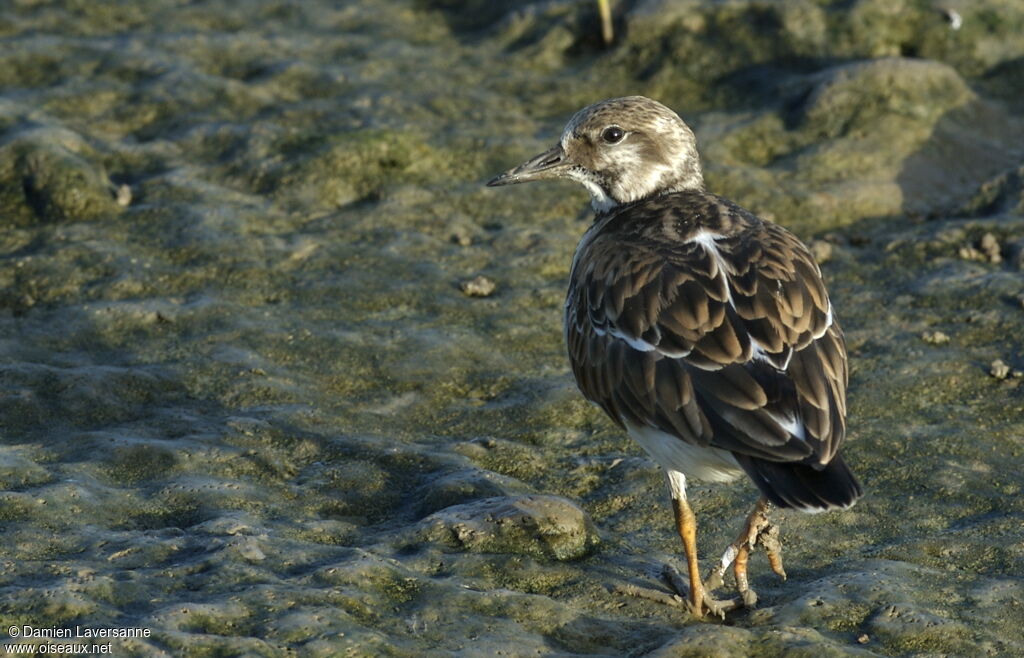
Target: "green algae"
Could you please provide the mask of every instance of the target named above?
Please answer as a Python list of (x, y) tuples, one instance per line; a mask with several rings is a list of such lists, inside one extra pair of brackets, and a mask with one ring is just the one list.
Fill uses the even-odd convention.
[(589, 554), (600, 542), (596, 530), (585, 511), (566, 499), (552, 496), (523, 495), (519, 496), (486, 498), (447, 508), (428, 517), (422, 521), (424, 541), (435, 542), (454, 550), (504, 554), (519, 554), (544, 559), (562, 561), (579, 559)]
[(143, 445), (122, 448), (116, 450), (107, 466), (109, 476), (115, 482), (121, 484), (132, 485), (158, 477), (164, 477), (176, 464), (177, 458), (173, 452), (153, 446)]
[(454, 172), (449, 163), (456, 163), (462, 160), (444, 158), (426, 142), (414, 135), (391, 131), (367, 130), (338, 136), (326, 135), (319, 131), (307, 134), (289, 135), (282, 142), (268, 145), (275, 158), (283, 158), (287, 165), (275, 168), (267, 168), (264, 156), (259, 159), (256, 171), (244, 173), (250, 178), (245, 185), (254, 192), (274, 194), (282, 204), (330, 208), (342, 207), (352, 203), (379, 198), (388, 186), (406, 184), (422, 185), (448, 179)]
[(0, 209), (6, 226), (25, 226), (37, 222), (84, 221), (100, 219), (117, 213), (120, 209), (115, 200), (115, 192), (93, 149), (78, 135), (68, 130), (38, 128), (20, 131), (17, 136), (0, 146), (0, 181), (4, 190), (0, 197)]

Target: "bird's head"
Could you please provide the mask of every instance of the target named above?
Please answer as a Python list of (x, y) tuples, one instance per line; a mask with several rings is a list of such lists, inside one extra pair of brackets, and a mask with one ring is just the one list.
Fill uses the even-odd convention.
[(552, 148), (490, 180), (487, 186), (498, 186), (554, 178), (568, 178), (582, 183), (590, 193), (595, 212), (605, 212), (619, 205), (663, 193), (703, 189), (703, 178), (693, 132), (675, 112), (658, 102), (642, 96), (632, 96), (602, 101), (580, 110), (568, 122), (558, 143)]

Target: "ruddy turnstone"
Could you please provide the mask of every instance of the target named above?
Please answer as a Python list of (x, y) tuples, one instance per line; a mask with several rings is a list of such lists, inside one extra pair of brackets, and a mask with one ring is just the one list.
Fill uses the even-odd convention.
[[(689, 575), (688, 604), (696, 617), (708, 611), (722, 615), (741, 601), (716, 601), (711, 595), (731, 564), (743, 605), (753, 606), (757, 599), (747, 580), (747, 559), (757, 544), (765, 548), (774, 571), (784, 578), (777, 527), (768, 520), (769, 505), (811, 512), (850, 507), (862, 494), (862, 488), (838, 452), (845, 435), (847, 360), (844, 339), (818, 267), (806, 246), (787, 230), (705, 190), (694, 134), (675, 112), (652, 99), (634, 96), (603, 101), (580, 110), (570, 119), (556, 146), (487, 182), (490, 187), (563, 177), (579, 182), (590, 192), (596, 217), (575, 250), (565, 308), (565, 334), (575, 380), (586, 398), (599, 406), (665, 470)], [(762, 494), (737, 538), (704, 582), (699, 575), (695, 518), (684, 490), (687, 478), (712, 482), (730, 481), (745, 472)]]

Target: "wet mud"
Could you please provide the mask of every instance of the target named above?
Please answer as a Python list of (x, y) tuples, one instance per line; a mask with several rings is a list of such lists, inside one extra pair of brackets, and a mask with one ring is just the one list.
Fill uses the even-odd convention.
[[(617, 41), (603, 47), (595, 2), (368, 2), (16, 2), (0, 8), (0, 605), (6, 626), (149, 628), (150, 637), (114, 641), (117, 655), (655, 655), (1018, 655), (1024, 652), (1024, 164), (1024, 7), (1016, 2), (642, 2), (613, 2)], [(661, 565), (682, 561), (661, 474), (652, 462), (575, 391), (562, 343), (561, 311), (571, 255), (587, 220), (585, 192), (565, 183), (492, 190), (483, 181), (549, 146), (574, 110), (602, 98), (638, 93), (678, 109), (696, 131), (710, 189), (790, 228), (814, 246), (848, 338), (851, 368), (848, 458), (869, 493), (852, 511), (823, 515), (781, 515), (788, 581), (780, 583), (757, 553), (750, 568), (760, 605), (719, 622), (693, 623), (681, 608), (620, 594), (621, 585), (661, 589)], [(702, 558), (710, 563), (736, 533), (756, 495), (751, 485), (691, 486)]]

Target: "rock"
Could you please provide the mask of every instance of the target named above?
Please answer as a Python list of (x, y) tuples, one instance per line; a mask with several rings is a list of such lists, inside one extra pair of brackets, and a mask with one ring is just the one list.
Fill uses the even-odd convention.
[(475, 500), (526, 493), (528, 488), (525, 484), (513, 478), (486, 470), (470, 468), (453, 472), (433, 480), (420, 492), (418, 506), (420, 515), (425, 516), (445, 508)]
[(961, 213), (974, 216), (988, 216), (1002, 212), (1013, 212), (1020, 213), (1024, 212), (1024, 164), (1013, 168), (981, 183), (971, 197), (960, 209)]
[(475, 297), (489, 297), (496, 291), (496, 283), (491, 279), (482, 275), (478, 275), (472, 279), (461, 283), (460, 288), (466, 296)]
[[(1010, 147), (992, 149), (993, 135), (1014, 134), (1014, 121), (1005, 111), (986, 104), (954, 68), (940, 62), (901, 57), (889, 57), (834, 65), (792, 78), (775, 91), (788, 99), (783, 109), (765, 109), (748, 121), (720, 122), (712, 117), (696, 125), (705, 158), (708, 187), (761, 213), (777, 215), (781, 222), (805, 231), (820, 231), (872, 216), (921, 216), (961, 205), (983, 181), (1005, 170), (1017, 157)], [(794, 168), (802, 173), (797, 179), (791, 175)], [(973, 118), (984, 114), (984, 123)]]
[[(302, 204), (323, 209), (338, 208), (357, 202), (378, 200), (405, 186), (416, 193), (427, 193), (422, 183), (432, 177), (443, 175), (444, 164), (438, 160), (439, 154), (419, 137), (399, 131), (375, 130), (354, 131), (338, 134), (324, 134), (316, 127), (310, 127), (307, 132), (297, 131), (293, 134), (254, 141), (237, 164), (237, 184), (255, 193), (271, 195), (282, 204)], [(280, 162), (267, 163), (267, 155), (274, 152), (283, 152), (291, 156)]]
[(802, 121), (812, 124), (819, 135), (832, 137), (858, 130), (876, 131), (879, 121), (888, 121), (900, 117), (916, 119), (924, 123), (932, 123), (945, 112), (972, 100), (974, 96), (969, 87), (953, 68), (936, 62), (904, 58), (885, 58), (837, 66), (823, 71), (812, 78), (814, 85), (801, 113)]
[(927, 343), (934, 345), (940, 345), (948, 343), (950, 341), (950, 337), (942, 331), (927, 331), (922, 333), (921, 338)]
[(428, 517), (421, 522), (423, 540), (440, 543), (454, 550), (493, 553), (509, 553), (562, 561), (577, 559), (589, 554), (599, 541), (596, 529), (588, 514), (576, 504), (562, 497), (547, 495), (525, 495), (489, 498), (447, 508)]
[(960, 259), (997, 264), (1002, 262), (1002, 250), (998, 240), (992, 233), (988, 232), (982, 236), (980, 241), (974, 244), (969, 244), (961, 246), (958, 251)]
[(977, 261), (984, 261), (984, 255), (972, 245), (964, 245), (959, 248), (957, 253), (960, 258), (964, 260)]
[(126, 184), (121, 184), (116, 188), (115, 195), (115, 200), (117, 204), (123, 207), (126, 207), (130, 205), (133, 197), (131, 187)]
[(992, 233), (985, 233), (980, 242), (980, 249), (986, 256), (989, 262), (994, 263), (998, 263), (1002, 261), (1001, 254), (1001, 249), (998, 241)]
[(1011, 373), (1010, 367), (1000, 359), (996, 359), (991, 363), (989, 372), (992, 377), (1000, 380), (1008, 378)]
[(28, 226), (37, 222), (76, 221), (88, 221), (118, 213), (127, 204), (119, 204), (115, 197), (120, 194), (108, 177), (103, 167), (99, 164), (97, 155), (81, 136), (67, 129), (39, 128), (19, 133), (0, 148), (0, 222), (17, 226)]
[(450, 233), (450, 241), (453, 243), (463, 247), (470, 246), (473, 242), (472, 233), (464, 226), (455, 226)]
[[(640, 0), (627, 12), (628, 42), (634, 46), (629, 55), (637, 70), (652, 70), (667, 77), (671, 70), (697, 81), (718, 79), (742, 67), (805, 58), (840, 60), (853, 60), (900, 55), (943, 61), (966, 73), (981, 73), (1000, 63), (1012, 64), (1020, 48), (1021, 7), (1001, 0), (990, 0), (958, 4), (960, 30), (951, 30), (952, 22), (929, 3), (918, 3), (907, 0), (860, 0), (840, 5), (794, 0), (765, 3), (741, 0), (727, 3), (682, 2), (671, 0)], [(999, 27), (990, 18), (991, 14), (1000, 16)], [(646, 43), (658, 43), (658, 47), (642, 47)], [(1005, 39), (1016, 47), (1002, 46)], [(993, 28), (1000, 36), (987, 33)]]

